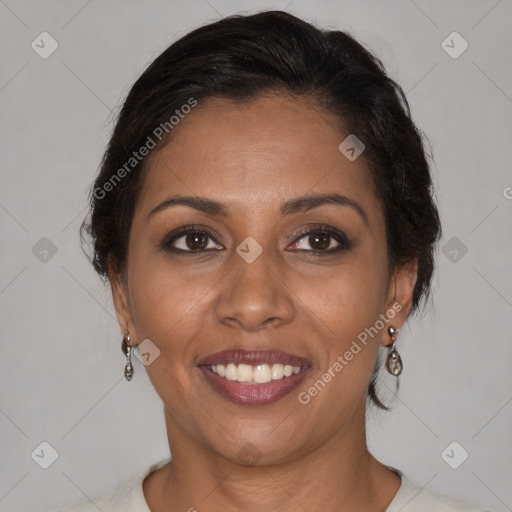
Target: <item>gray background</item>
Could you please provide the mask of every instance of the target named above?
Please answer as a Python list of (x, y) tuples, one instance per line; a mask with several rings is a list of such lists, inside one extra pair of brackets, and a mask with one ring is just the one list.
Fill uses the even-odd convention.
[[(0, 217), (1, 234), (0, 297), (2, 354), (0, 358), (0, 511), (50, 510), (106, 492), (168, 454), (162, 405), (137, 357), (133, 381), (124, 381), (120, 330), (115, 319), (109, 288), (104, 288), (79, 247), (78, 229), (85, 212), (87, 190), (95, 174), (112, 128), (112, 114), (144, 67), (174, 40), (197, 26), (229, 14), (275, 8), (285, 10), (326, 27), (347, 30), (376, 52), (407, 93), (415, 121), (428, 136), (435, 156), (434, 172), (444, 232), (434, 287), (434, 306), (424, 315), (409, 322), (396, 345), (405, 363), (400, 392), (391, 413), (372, 412), (368, 418), (369, 446), (377, 458), (404, 471), (415, 483), (494, 511), (512, 511), (512, 378), (512, 239), (511, 235), (512, 195), (511, 151), (512, 131), (511, 0), (453, 1), (248, 1), (192, 0), (187, 2), (83, 1), (29, 1), (0, 0), (0, 52), (1, 166)], [(458, 58), (452, 58), (440, 44), (455, 30), (470, 44)], [(60, 46), (45, 60), (30, 45), (46, 30)], [(465, 449), (470, 457), (455, 470), (440, 455), (453, 440), (460, 444), (449, 454), (456, 463)], [(46, 441), (59, 455), (47, 470), (37, 464), (50, 454)], [(380, 393), (389, 398), (394, 382), (383, 374)], [(42, 253), (46, 237), (58, 248), (55, 255)], [(453, 51), (461, 50), (460, 41), (447, 39)]]

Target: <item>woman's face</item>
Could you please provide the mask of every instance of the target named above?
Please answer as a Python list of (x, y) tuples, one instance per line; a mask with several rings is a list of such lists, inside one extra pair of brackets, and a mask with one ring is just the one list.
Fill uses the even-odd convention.
[[(414, 271), (388, 275), (384, 216), (363, 156), (350, 161), (337, 147), (349, 134), (340, 132), (333, 118), (313, 106), (288, 97), (268, 96), (242, 106), (218, 98), (203, 101), (175, 127), (168, 145), (150, 157), (147, 177), (136, 206), (130, 236), (126, 283), (112, 279), (114, 299), (122, 329), (131, 331), (132, 343), (146, 343), (140, 347), (148, 361), (146, 368), (152, 384), (164, 402), (169, 435), (186, 436), (198, 445), (231, 460), (267, 463), (284, 461), (306, 453), (342, 433), (361, 432), (367, 388), (381, 343), (390, 344), (387, 326), (401, 327), (407, 316), (416, 275)], [(189, 197), (187, 204), (164, 203), (174, 197)], [(323, 195), (347, 199), (338, 201), (310, 200)], [(301, 366), (299, 373), (291, 373), (285, 366)], [(187, 235), (182, 229), (193, 224), (196, 231)]]

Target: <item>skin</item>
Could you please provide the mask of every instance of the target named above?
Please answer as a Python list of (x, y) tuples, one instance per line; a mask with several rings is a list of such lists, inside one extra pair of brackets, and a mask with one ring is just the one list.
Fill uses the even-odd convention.
[[(365, 436), (365, 397), (380, 345), (392, 345), (387, 326), (402, 327), (409, 314), (417, 269), (415, 261), (388, 275), (384, 214), (363, 156), (351, 162), (337, 148), (348, 134), (341, 130), (339, 121), (312, 103), (285, 96), (267, 95), (242, 106), (223, 99), (205, 99), (175, 128), (166, 146), (151, 155), (147, 176), (136, 205), (130, 236), (125, 276), (109, 275), (121, 330), (131, 332), (131, 346), (149, 338), (161, 353), (145, 370), (163, 402), (172, 461), (143, 480), (144, 495), (151, 511), (224, 511), (273, 509), (283, 511), (384, 511), (400, 488), (400, 478), (368, 452)], [(233, 348), (276, 349), (308, 358), (313, 367), (298, 389), (274, 403), (252, 407), (233, 404), (211, 389), (196, 364), (205, 355)], [(397, 303), (403, 308), (306, 406), (298, 402), (298, 393), (308, 389), (349, 349), (353, 340)], [(171, 230), (191, 224), (210, 229), (215, 238), (205, 238), (209, 250), (181, 255), (159, 249), (160, 242)], [(283, 201), (314, 193), (337, 193), (359, 202), (368, 222), (353, 208), (332, 204), (284, 216), (278, 212)], [(205, 196), (227, 205), (232, 215), (216, 218), (184, 205), (164, 209), (147, 220), (148, 213), (172, 194)], [(307, 235), (297, 234), (299, 228), (316, 228), (319, 223), (343, 231), (353, 246), (336, 253), (314, 255), (314, 249), (325, 250)], [(264, 250), (252, 264), (241, 258), (235, 248), (251, 235)], [(252, 466), (241, 462), (239, 451), (250, 449), (255, 454)], [(172, 245), (192, 252), (196, 246), (183, 236)], [(340, 245), (334, 238), (327, 238), (328, 249)]]

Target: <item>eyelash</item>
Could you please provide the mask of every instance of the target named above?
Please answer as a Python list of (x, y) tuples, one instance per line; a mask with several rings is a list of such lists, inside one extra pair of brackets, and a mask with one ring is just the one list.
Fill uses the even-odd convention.
[[(353, 247), (344, 233), (332, 227), (324, 225), (319, 225), (312, 228), (309, 228), (298, 233), (298, 236), (293, 243), (294, 245), (303, 238), (315, 234), (324, 234), (335, 240), (340, 244), (337, 247), (322, 251), (318, 250), (294, 249), (299, 252), (312, 253), (315, 255), (330, 255), (345, 250), (349, 250)], [(183, 250), (172, 246), (172, 243), (186, 235), (199, 232), (204, 233), (212, 240), (217, 243), (213, 234), (208, 229), (194, 225), (190, 225), (179, 229), (166, 235), (160, 244), (160, 250), (181, 254), (193, 255), (211, 251), (213, 249)]]

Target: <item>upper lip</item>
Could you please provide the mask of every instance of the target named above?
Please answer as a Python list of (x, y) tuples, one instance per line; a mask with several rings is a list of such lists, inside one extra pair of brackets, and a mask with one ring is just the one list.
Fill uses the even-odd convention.
[(198, 366), (214, 366), (220, 364), (226, 365), (230, 363), (237, 364), (259, 365), (268, 364), (268, 365), (279, 364), (306, 367), (312, 364), (305, 358), (276, 350), (256, 349), (258, 350), (235, 349), (223, 351), (208, 355), (199, 361)]

